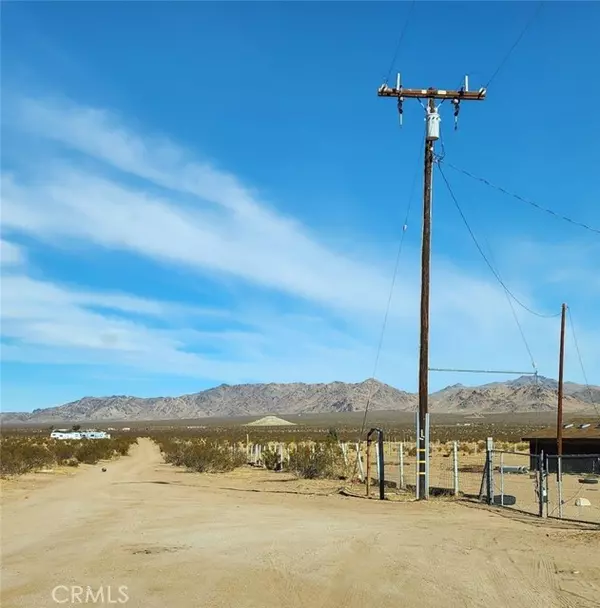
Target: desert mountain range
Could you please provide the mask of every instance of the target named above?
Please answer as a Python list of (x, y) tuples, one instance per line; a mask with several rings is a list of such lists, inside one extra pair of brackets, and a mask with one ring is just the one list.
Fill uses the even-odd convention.
[[(132, 396), (88, 397), (56, 407), (35, 410), (31, 413), (7, 412), (0, 415), (3, 422), (53, 423), (58, 422), (162, 420), (273, 414), (324, 413), (363, 411), (371, 393), (370, 410), (411, 411), (417, 408), (417, 395), (399, 390), (373, 379), (359, 383), (334, 382), (325, 384), (306, 384), (302, 383), (221, 385), (201, 392), (174, 397), (141, 398)], [(551, 378), (522, 376), (515, 380), (470, 387), (456, 384), (430, 395), (430, 410), (434, 413), (495, 413), (549, 411), (556, 409), (557, 395), (557, 382)], [(600, 407), (600, 387), (566, 382), (565, 388), (564, 412), (580, 413), (593, 412), (595, 404)]]

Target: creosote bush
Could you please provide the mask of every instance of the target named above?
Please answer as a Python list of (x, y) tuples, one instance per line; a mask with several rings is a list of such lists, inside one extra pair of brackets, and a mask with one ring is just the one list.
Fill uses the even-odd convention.
[(344, 468), (341, 451), (339, 447), (325, 444), (317, 444), (313, 446), (298, 446), (297, 449), (290, 453), (290, 457), (288, 469), (299, 477), (308, 479), (329, 478), (339, 478), (345, 476)]
[(262, 460), (265, 467), (269, 470), (278, 470), (280, 463), (280, 456), (276, 450), (270, 448), (262, 452)]
[(77, 466), (81, 463), (90, 464), (95, 464), (101, 460), (106, 460), (119, 455), (126, 455), (136, 438), (121, 437), (106, 439), (59, 440), (40, 435), (30, 436), (24, 435), (11, 435), (0, 438), (0, 476), (20, 475), (24, 473), (58, 465)]
[(181, 440), (170, 438), (162, 440), (157, 440), (165, 462), (177, 466), (183, 466), (193, 471), (205, 473), (228, 472), (246, 463), (246, 453), (233, 446), (227, 446), (209, 443), (202, 440), (194, 439)]

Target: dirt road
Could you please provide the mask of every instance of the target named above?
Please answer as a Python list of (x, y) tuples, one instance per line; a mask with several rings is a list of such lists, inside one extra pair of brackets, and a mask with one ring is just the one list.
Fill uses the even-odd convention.
[[(600, 606), (600, 537), (597, 533), (565, 530), (518, 521), (479, 509), (443, 502), (397, 504), (340, 497), (295, 494), (299, 486), (274, 475), (252, 471), (215, 476), (189, 474), (163, 464), (156, 445), (142, 438), (127, 457), (108, 464), (104, 474), (100, 465), (43, 483), (13, 482), (2, 495), (2, 604), (5, 608), (77, 605), (84, 601), (143, 608), (228, 607), (232, 608), (401, 606), (406, 607), (585, 607)], [(78, 595), (78, 589), (89, 586), (96, 595)]]

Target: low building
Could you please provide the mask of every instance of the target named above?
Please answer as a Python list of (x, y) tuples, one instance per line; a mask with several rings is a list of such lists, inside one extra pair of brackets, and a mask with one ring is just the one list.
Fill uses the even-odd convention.
[[(562, 469), (563, 473), (591, 473), (600, 474), (600, 423), (596, 422), (581, 421), (564, 424), (562, 431)], [(547, 428), (531, 434), (521, 440), (529, 442), (531, 458), (530, 467), (532, 471), (537, 469), (540, 455), (548, 456), (548, 468), (550, 472), (557, 472), (557, 433), (556, 428)]]

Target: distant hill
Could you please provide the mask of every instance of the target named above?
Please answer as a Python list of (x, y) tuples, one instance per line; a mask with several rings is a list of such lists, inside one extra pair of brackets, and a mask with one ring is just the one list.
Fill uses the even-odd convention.
[[(369, 380), (359, 383), (334, 382), (326, 384), (306, 384), (302, 383), (222, 385), (201, 392), (175, 397), (142, 398), (131, 396), (87, 397), (56, 407), (35, 410), (31, 413), (0, 413), (2, 422), (56, 423), (60, 422), (161, 420), (252, 415), (347, 412), (363, 410), (371, 393), (370, 410), (413, 411), (417, 405), (417, 395), (402, 391), (375, 380)], [(431, 412), (493, 413), (550, 411), (556, 409), (557, 381), (539, 376), (536, 382), (532, 377), (523, 376), (512, 381), (469, 387), (459, 384), (451, 386), (430, 395)], [(581, 413), (594, 410), (594, 403), (600, 404), (600, 387), (587, 387), (573, 383), (565, 383), (565, 412)]]

